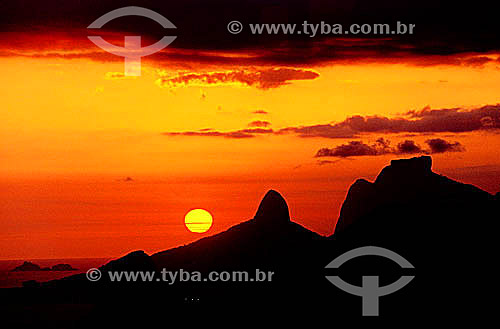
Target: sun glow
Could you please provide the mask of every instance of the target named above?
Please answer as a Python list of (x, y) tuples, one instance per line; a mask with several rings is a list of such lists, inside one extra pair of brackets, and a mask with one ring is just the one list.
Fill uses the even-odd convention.
[(213, 221), (213, 217), (208, 211), (201, 209), (193, 209), (186, 214), (185, 219), (185, 225), (188, 230), (195, 233), (203, 233), (208, 231), (212, 225)]

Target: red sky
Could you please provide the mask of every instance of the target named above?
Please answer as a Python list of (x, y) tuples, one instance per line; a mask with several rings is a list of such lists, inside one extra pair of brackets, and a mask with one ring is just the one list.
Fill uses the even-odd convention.
[[(422, 34), (410, 39), (356, 39), (322, 38), (315, 40), (264, 38), (262, 44), (247, 34), (238, 41), (225, 33), (226, 16), (202, 37), (189, 18), (172, 9), (170, 18), (178, 27), (178, 39), (162, 52), (144, 59), (140, 78), (123, 77), (123, 59), (103, 52), (88, 40), (86, 26), (115, 3), (106, 1), (104, 7), (95, 9), (67, 7), (43, 15), (25, 16), (13, 5), (5, 10), (19, 13), (3, 22), (0, 38), (1, 96), (3, 104), (0, 110), (4, 126), (0, 133), (0, 194), (0, 259), (33, 258), (115, 257), (136, 249), (154, 252), (193, 241), (202, 236), (213, 234), (252, 217), (262, 196), (270, 187), (281, 192), (288, 201), (293, 220), (323, 235), (331, 235), (348, 186), (357, 178), (374, 179), (379, 171), (394, 158), (432, 154), (435, 171), (496, 193), (500, 185), (500, 161), (495, 151), (500, 147), (499, 48), (492, 41), (477, 45), (475, 39), (465, 34), (460, 44), (448, 38), (432, 39), (424, 22), (408, 8), (398, 8), (424, 26)], [(188, 232), (183, 225), (184, 214), (192, 208), (206, 208), (214, 216), (214, 226), (204, 235)], [(123, 26), (114, 26), (102, 32), (110, 42), (123, 43)], [(156, 30), (143, 27), (144, 40), (156, 40)], [(295, 16), (294, 8), (288, 8), (288, 18)], [(69, 24), (64, 13), (74, 18)], [(126, 30), (139, 26), (131, 23)]]

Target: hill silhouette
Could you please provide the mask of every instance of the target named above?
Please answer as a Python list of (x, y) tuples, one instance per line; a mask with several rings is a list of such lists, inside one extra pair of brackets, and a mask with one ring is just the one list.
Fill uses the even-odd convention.
[(277, 269), (293, 261), (290, 256), (297, 261), (307, 261), (303, 257), (303, 248), (310, 248), (324, 238), (315, 233), (310, 231), (295, 223), (290, 221), (288, 207), (284, 199), (278, 192), (270, 190), (264, 197), (253, 219), (234, 226), (228, 230), (213, 236), (205, 238), (185, 246), (157, 253), (151, 256), (155, 265), (160, 268), (166, 267), (176, 269), (199, 270), (204, 271), (222, 269), (251, 269), (260, 268)]
[(395, 207), (408, 206), (408, 209), (425, 208), (431, 209), (439, 204), (443, 207), (448, 207), (450, 211), (462, 205), (470, 209), (469, 205), (477, 201), (492, 199), (490, 194), (473, 186), (457, 182), (435, 173), (431, 171), (432, 160), (429, 155), (416, 158), (391, 161), (391, 165), (384, 168), (373, 183), (359, 178), (350, 188), (345, 201), (342, 206), (340, 216), (336, 228), (336, 233), (341, 232), (351, 225), (377, 209), (388, 208), (383, 211), (390, 211)]
[[(328, 237), (323, 237), (291, 221), (286, 201), (278, 192), (271, 190), (264, 197), (253, 219), (240, 223), (223, 232), (180, 247), (160, 252), (150, 256), (141, 251), (136, 251), (100, 267), (103, 277), (97, 282), (91, 282), (82, 274), (42, 284), (42, 288), (26, 290), (25, 294), (37, 295), (55, 302), (71, 302), (78, 295), (79, 300), (99, 304), (89, 318), (110, 313), (110, 307), (137, 311), (133, 307), (155, 308), (159, 305), (173, 307), (191, 307), (195, 304), (207, 307), (245, 307), (276, 310), (276, 304), (287, 309), (313, 310), (317, 313), (326, 312), (332, 317), (360, 316), (361, 297), (350, 295), (338, 289), (325, 279), (327, 264), (336, 257), (356, 247), (375, 246), (386, 248), (400, 254), (415, 267), (415, 280), (394, 295), (382, 297), (380, 301), (381, 314), (393, 317), (409, 317), (424, 314), (441, 318), (451, 317), (457, 314), (475, 316), (486, 312), (491, 308), (483, 297), (484, 292), (498, 287), (488, 269), (495, 261), (495, 223), (498, 211), (498, 198), (476, 187), (454, 181), (444, 176), (432, 172), (432, 159), (426, 156), (416, 158), (391, 161), (391, 165), (384, 168), (373, 183), (362, 179), (356, 181), (348, 191), (334, 234)], [(256, 269), (273, 273), (272, 281), (254, 282), (181, 282), (172, 285), (167, 282), (113, 282), (105, 275), (109, 271), (160, 271), (164, 268), (170, 271), (198, 271), (205, 277), (212, 271), (248, 271), (252, 276)], [(361, 275), (378, 275), (383, 286), (399, 278), (405, 272), (390, 261), (377, 257), (361, 257), (348, 263), (337, 274), (354, 285), (361, 285)]]
[(402, 299), (398, 302), (406, 302), (408, 306), (439, 318), (450, 317), (457, 313), (467, 316), (486, 314), (491, 308), (484, 298), (484, 293), (490, 289), (497, 290), (498, 286), (493, 279), (493, 274), (486, 269), (494, 262), (495, 257), (496, 219), (499, 208), (494, 196), (474, 186), (457, 182), (431, 171), (432, 159), (428, 156), (391, 161), (391, 165), (384, 168), (373, 183), (362, 180), (356, 181), (351, 187), (343, 204), (334, 235), (330, 238), (335, 246), (343, 250), (348, 250), (361, 245), (373, 245), (385, 247), (402, 255), (414, 265), (417, 273), (414, 286), (418, 288), (418, 301)]

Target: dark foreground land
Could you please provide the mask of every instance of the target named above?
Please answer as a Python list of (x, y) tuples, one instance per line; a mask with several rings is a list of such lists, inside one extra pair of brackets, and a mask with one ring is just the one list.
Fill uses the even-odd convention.
[[(459, 183), (431, 171), (432, 161), (429, 156), (403, 160), (395, 160), (379, 174), (375, 181), (358, 180), (350, 187), (334, 234), (329, 237), (320, 236), (291, 221), (286, 202), (277, 191), (269, 191), (262, 201), (254, 218), (235, 226), (224, 232), (184, 246), (149, 255), (138, 250), (101, 267), (102, 278), (96, 282), (90, 282), (83, 273), (43, 284), (32, 282), (24, 288), (0, 290), (5, 322), (10, 326), (68, 328), (107, 325), (113, 328), (121, 324), (143, 326), (183, 314), (194, 315), (208, 312), (214, 320), (239, 313), (250, 319), (266, 313), (289, 320), (299, 317), (328, 319), (361, 318), (361, 297), (346, 293), (327, 280), (326, 276), (337, 275), (353, 285), (361, 286), (362, 276), (379, 276), (380, 286), (390, 284), (404, 275), (416, 276), (411, 282), (399, 291), (379, 298), (380, 318), (451, 320), (459, 318), (470, 318), (479, 321), (494, 313), (489, 296), (498, 291), (498, 284), (492, 271), (497, 261), (496, 224), (500, 202), (498, 194), (494, 196), (473, 186)], [(110, 282), (107, 271), (160, 271), (164, 268), (170, 271), (197, 271), (205, 278), (212, 271), (248, 271), (252, 276), (257, 269), (273, 273), (272, 281), (252, 282), (177, 282), (171, 285), (167, 282)], [(413, 265), (414, 269), (403, 269), (397, 264), (383, 257), (370, 256), (353, 259), (337, 270), (324, 268), (336, 257), (352, 249), (366, 246), (375, 246), (388, 249), (402, 256)]]

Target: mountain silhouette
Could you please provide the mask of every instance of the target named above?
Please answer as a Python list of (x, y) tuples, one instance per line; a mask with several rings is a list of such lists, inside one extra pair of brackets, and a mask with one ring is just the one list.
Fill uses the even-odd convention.
[(273, 190), (269, 190), (266, 194), (260, 204), (257, 211), (256, 215), (254, 216), (254, 220), (262, 225), (276, 226), (279, 225), (285, 225), (290, 222), (290, 218), (288, 206), (284, 198), (277, 192)]
[(462, 205), (471, 210), (478, 211), (467, 206), (477, 201), (492, 199), (490, 194), (473, 186), (457, 182), (432, 172), (432, 160), (429, 155), (416, 158), (397, 160), (392, 160), (390, 166), (385, 167), (377, 177), (374, 184), (362, 179), (357, 180), (350, 188), (341, 209), (340, 216), (336, 226), (336, 233), (343, 231), (352, 224), (361, 220), (367, 215), (379, 209), (389, 212), (394, 209), (405, 206), (409, 209), (422, 208), (431, 209), (439, 204), (451, 211)]
[(234, 226), (224, 232), (200, 240), (185, 246), (157, 253), (151, 256), (155, 265), (160, 268), (166, 267), (174, 269), (202, 270), (200, 271), (216, 270), (221, 268), (232, 269), (264, 268), (275, 269), (293, 261), (290, 257), (296, 257), (305, 262), (302, 252), (303, 248), (307, 248), (325, 239), (319, 235), (304, 228), (298, 224), (291, 222), (287, 205), (285, 200), (278, 192), (270, 190), (263, 198), (253, 219), (247, 221)]
[[(490, 266), (496, 257), (496, 221), (499, 205), (494, 196), (474, 186), (457, 182), (446, 177), (432, 172), (432, 159), (428, 155), (423, 157), (391, 161), (391, 165), (384, 168), (373, 183), (363, 180), (356, 181), (349, 190), (343, 204), (334, 234), (330, 237), (337, 250), (348, 250), (361, 245), (372, 245), (384, 247), (394, 251), (408, 259), (415, 266), (417, 273), (414, 286), (419, 288), (417, 294), (422, 302), (406, 301), (408, 304), (439, 317), (451, 316), (457, 313), (468, 315), (486, 314), (491, 308), (482, 295), (487, 291), (499, 289), (490, 271), (484, 270)], [(394, 309), (402, 309), (396, 305), (393, 305)]]
[[(80, 300), (100, 304), (90, 318), (110, 313), (110, 298), (122, 308), (143, 307), (149, 310), (159, 305), (173, 307), (191, 307), (195, 304), (207, 307), (232, 307), (239, 306), (243, 309), (264, 309), (276, 311), (276, 304), (289, 310), (298, 308), (336, 317), (360, 316), (361, 297), (348, 294), (332, 285), (324, 276), (331, 272), (324, 267), (334, 258), (354, 248), (366, 246), (378, 246), (394, 251), (409, 261), (415, 268), (415, 281), (393, 295), (380, 298), (381, 313), (394, 317), (407, 317), (423, 314), (446, 318), (459, 312), (463, 315), (475, 315), (488, 311), (490, 306), (481, 295), (498, 287), (490, 272), (483, 270), (492, 266), (496, 258), (496, 233), (494, 229), (499, 205), (498, 198), (474, 186), (460, 183), (433, 172), (431, 157), (424, 156), (410, 159), (394, 160), (381, 171), (374, 182), (359, 179), (350, 187), (342, 207), (334, 234), (328, 237), (321, 236), (291, 221), (286, 201), (278, 192), (271, 190), (266, 193), (259, 206), (254, 217), (214, 236), (206, 237), (187, 245), (148, 255), (141, 251), (136, 251), (100, 267), (103, 277), (97, 282), (91, 282), (82, 274), (44, 283), (41, 288), (28, 290), (33, 294), (41, 294), (54, 302), (73, 301), (76, 292)], [(273, 272), (272, 279), (259, 282), (158, 282), (111, 282), (106, 271), (162, 271), (198, 271), (204, 278), (214, 271), (247, 271), (252, 277), (257, 269), (266, 273)], [(361, 275), (378, 275), (382, 286), (393, 282), (406, 272), (389, 260), (379, 257), (361, 257), (348, 262), (338, 274), (353, 285), (361, 285)]]

